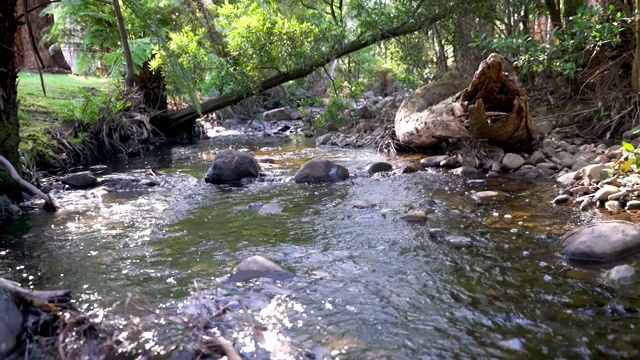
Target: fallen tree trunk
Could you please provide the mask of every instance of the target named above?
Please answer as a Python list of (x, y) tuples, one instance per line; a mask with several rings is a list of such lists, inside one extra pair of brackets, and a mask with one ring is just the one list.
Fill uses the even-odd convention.
[[(330, 53), (320, 57), (303, 67), (287, 72), (279, 72), (267, 77), (260, 82), (260, 86), (252, 90), (239, 90), (204, 102), (200, 105), (202, 116), (237, 103), (247, 98), (292, 80), (299, 79), (312, 73), (317, 69), (337, 59), (382, 41), (413, 33), (417, 31), (431, 26), (443, 16), (435, 14), (433, 17), (419, 21), (410, 21), (398, 26), (365, 38), (357, 39), (347, 43)], [(195, 120), (201, 116), (193, 105), (180, 110), (157, 114), (151, 118), (151, 124), (162, 133), (168, 133), (187, 130), (193, 127)]]
[(528, 101), (523, 89), (517, 85), (515, 78), (503, 72), (503, 58), (497, 54), (492, 54), (482, 62), (468, 87), (462, 91), (460, 82), (443, 82), (428, 85), (415, 91), (401, 106), (396, 115), (395, 122), (396, 138), (404, 145), (418, 149), (429, 148), (437, 145), (446, 139), (472, 139), (486, 141), (489, 145), (498, 146), (508, 151), (529, 151), (537, 149), (540, 144), (540, 136), (529, 114)]

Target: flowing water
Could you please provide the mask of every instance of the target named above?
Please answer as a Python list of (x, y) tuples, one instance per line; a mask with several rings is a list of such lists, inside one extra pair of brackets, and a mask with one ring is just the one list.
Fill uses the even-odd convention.
[[(91, 191), (69, 191), (56, 194), (65, 209), (54, 215), (36, 211), (4, 231), (0, 245), (0, 275), (36, 288), (71, 288), (80, 307), (90, 312), (108, 311), (108, 302), (124, 298), (131, 292), (141, 293), (153, 306), (179, 311), (189, 301), (195, 283), (203, 297), (242, 299), (257, 320), (280, 335), (279, 347), (269, 355), (251, 350), (250, 332), (234, 326), (227, 331), (246, 355), (255, 358), (297, 358), (283, 343), (306, 349), (307, 355), (317, 358), (388, 359), (501, 358), (588, 358), (640, 356), (640, 334), (638, 330), (639, 286), (617, 291), (600, 284), (597, 277), (604, 269), (567, 264), (559, 255), (558, 237), (572, 227), (592, 219), (569, 208), (549, 205), (557, 191), (552, 180), (529, 180), (505, 176), (480, 182), (436, 171), (387, 176), (359, 177), (338, 184), (300, 185), (277, 180), (293, 174), (303, 162), (318, 155), (334, 160), (358, 174), (370, 161), (389, 160), (397, 164), (408, 159), (384, 157), (371, 150), (315, 149), (304, 139), (277, 149), (255, 150), (256, 155), (276, 158), (276, 164), (262, 166), (276, 181), (257, 182), (241, 188), (219, 187), (201, 182), (214, 150), (231, 145), (259, 147), (236, 140), (209, 140), (193, 146), (162, 149), (146, 157), (111, 166), (112, 175), (143, 177), (150, 166), (166, 173), (167, 185), (140, 193), (112, 193), (101, 195)], [(278, 283), (266, 278), (233, 285), (219, 281), (241, 260), (256, 253), (274, 260), (296, 275), (293, 280)], [(398, 218), (407, 212), (422, 207), (427, 198), (436, 201), (435, 211), (425, 224), (406, 223)], [(504, 195), (495, 202), (477, 203), (469, 194), (483, 190), (496, 190)], [(281, 214), (261, 215), (250, 204), (275, 202), (284, 206)], [(355, 209), (350, 204), (359, 199), (375, 205), (370, 209)], [(430, 237), (430, 229), (444, 229), (445, 239)], [(155, 341), (147, 335), (139, 341)]]

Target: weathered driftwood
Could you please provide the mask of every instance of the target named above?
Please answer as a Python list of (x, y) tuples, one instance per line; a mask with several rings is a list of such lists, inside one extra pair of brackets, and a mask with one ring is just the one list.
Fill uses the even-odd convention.
[(428, 85), (417, 90), (402, 104), (396, 115), (395, 122), (396, 136), (401, 143), (416, 148), (426, 148), (434, 146), (447, 139), (468, 139), (485, 140), (491, 145), (498, 146), (510, 151), (529, 151), (539, 147), (539, 134), (529, 114), (527, 98), (522, 88), (518, 86), (514, 77), (503, 72), (503, 58), (497, 54), (492, 54), (481, 63), (470, 84), (463, 90), (460, 81), (447, 81)]
[(54, 211), (60, 209), (61, 207), (56, 200), (56, 199), (49, 194), (44, 193), (39, 189), (20, 177), (20, 176), (13, 166), (4, 156), (0, 155), (0, 161), (9, 171), (12, 178), (25, 187), (44, 200), (45, 200), (45, 209)]

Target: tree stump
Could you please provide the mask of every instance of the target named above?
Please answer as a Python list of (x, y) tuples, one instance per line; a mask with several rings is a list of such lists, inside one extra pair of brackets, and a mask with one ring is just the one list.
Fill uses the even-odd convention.
[(481, 63), (472, 80), (466, 89), (459, 91), (450, 82), (431, 84), (417, 90), (402, 104), (396, 115), (395, 122), (396, 137), (402, 144), (419, 149), (432, 147), (447, 139), (471, 139), (486, 141), (489, 145), (501, 147), (507, 151), (516, 152), (522, 151), (529, 152), (539, 148), (541, 137), (529, 113), (528, 102), (523, 88), (518, 85), (515, 77), (503, 72), (503, 60), (501, 56), (494, 53)]

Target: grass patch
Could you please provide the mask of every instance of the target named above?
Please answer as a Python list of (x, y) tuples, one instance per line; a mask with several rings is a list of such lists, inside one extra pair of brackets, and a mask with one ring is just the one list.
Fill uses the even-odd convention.
[(43, 95), (39, 74), (30, 72), (20, 72), (19, 77), (18, 90), (21, 144), (20, 149), (39, 161), (50, 161), (56, 157), (54, 151), (56, 142), (51, 136), (51, 129), (57, 127), (70, 117), (73, 107), (77, 105), (77, 99), (81, 98), (80, 90), (84, 88), (94, 88), (100, 90), (105, 90), (109, 83), (109, 78), (86, 77), (67, 74), (43, 74), (45, 88), (47, 95)]
[(73, 100), (79, 96), (79, 89), (86, 87), (95, 88), (99, 90), (104, 90), (110, 81), (106, 78), (88, 77), (66, 74), (43, 74), (45, 87), (48, 96), (45, 97), (42, 91), (39, 75), (37, 73), (25, 72), (19, 73), (18, 98), (20, 102), (20, 108), (23, 113), (23, 119), (34, 120), (45, 120), (49, 121), (64, 117), (66, 109), (73, 105)]

